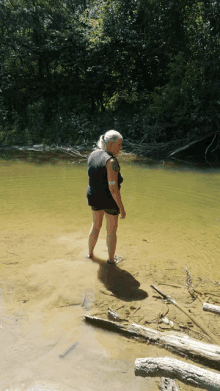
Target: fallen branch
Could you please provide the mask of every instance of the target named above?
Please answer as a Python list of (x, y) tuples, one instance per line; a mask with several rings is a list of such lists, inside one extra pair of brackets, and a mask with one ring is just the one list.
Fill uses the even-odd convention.
[(183, 287), (179, 286), (165, 283), (159, 283), (158, 285), (168, 286), (181, 289)]
[(208, 146), (205, 151), (205, 159), (208, 164), (210, 164), (207, 159), (207, 153), (210, 147), (211, 147), (217, 136), (217, 134), (215, 134), (211, 142)]
[(156, 344), (172, 351), (175, 353), (182, 355), (186, 355), (191, 358), (197, 361), (202, 362), (211, 367), (216, 367), (214, 368), (220, 369), (220, 347), (216, 345), (201, 342), (182, 334), (171, 333), (167, 334), (141, 326), (137, 324), (126, 325), (116, 322), (110, 321), (105, 319), (94, 317), (88, 315), (84, 315), (84, 320), (93, 324), (98, 327), (102, 327), (111, 331), (117, 332), (130, 337), (138, 338), (143, 341), (147, 341)]
[(187, 274), (186, 282), (188, 290), (191, 296), (195, 299), (196, 297), (194, 289), (192, 282), (192, 280), (189, 272), (186, 266), (186, 276)]
[(123, 321), (128, 322), (128, 320), (122, 318), (118, 313), (114, 311), (110, 308), (108, 308), (108, 315), (109, 319), (111, 319), (118, 322), (122, 322)]
[(149, 141), (145, 138), (143, 138), (143, 139), (135, 143), (128, 140), (129, 139), (124, 139), (123, 142), (123, 148), (127, 151), (129, 151), (134, 154), (142, 156), (161, 156), (162, 153), (164, 157), (165, 156), (170, 155), (174, 148), (177, 148), (177, 146), (184, 145), (188, 141), (187, 139), (168, 142), (166, 143), (160, 142), (162, 143), (149, 143)]
[(211, 296), (220, 297), (220, 295), (212, 292), (204, 292), (204, 294), (205, 296), (210, 295)]
[[(190, 157), (195, 157), (195, 155), (199, 153), (199, 157), (200, 156), (204, 154), (205, 161), (212, 167), (210, 163), (207, 158), (207, 155), (209, 151), (213, 144), (214, 142), (214, 148), (210, 151), (210, 155), (219, 148), (219, 132), (215, 132), (211, 134), (210, 134), (199, 139), (188, 143), (188, 144), (181, 147), (173, 151), (170, 155), (170, 157), (175, 159), (177, 160), (184, 161), (181, 156), (183, 156), (183, 154), (189, 158)], [(215, 155), (214, 155), (217, 159), (219, 157)], [(181, 158), (178, 158), (178, 154), (179, 156)], [(208, 147), (207, 143), (209, 143)]]
[(135, 375), (145, 377), (162, 376), (167, 377), (173, 379), (177, 379), (184, 383), (195, 387), (204, 388), (210, 391), (215, 391), (220, 390), (220, 374), (183, 362), (169, 357), (160, 357), (156, 358), (139, 358), (135, 360)]
[(212, 312), (220, 315), (220, 307), (218, 306), (207, 303), (203, 303), (203, 310), (206, 311)]
[(153, 285), (151, 285), (152, 288), (159, 293), (162, 297), (170, 302), (174, 305), (191, 319), (194, 323), (196, 325), (211, 339), (214, 343), (218, 345), (220, 343), (217, 337), (211, 333), (205, 325), (204, 326), (200, 320), (199, 320), (185, 309), (184, 307), (179, 304), (173, 299), (169, 296), (166, 295), (159, 290)]
[(108, 296), (114, 296), (114, 294), (109, 292), (110, 291), (105, 290), (107, 291), (100, 290), (100, 292)]
[(66, 148), (62, 147), (58, 147), (58, 145), (56, 149), (58, 151), (60, 150), (65, 152), (65, 153), (70, 155), (74, 157), (80, 157), (87, 160), (88, 156), (81, 153), (76, 149), (74, 149), (71, 147)]

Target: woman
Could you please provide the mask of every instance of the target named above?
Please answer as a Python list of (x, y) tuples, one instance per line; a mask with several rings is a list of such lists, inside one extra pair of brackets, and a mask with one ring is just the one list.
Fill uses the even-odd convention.
[(109, 257), (108, 262), (110, 265), (115, 263), (114, 257), (116, 248), (117, 237), (116, 234), (118, 223), (118, 215), (121, 214), (121, 219), (124, 219), (126, 215), (124, 207), (121, 198), (120, 189), (123, 178), (120, 172), (120, 167), (116, 157), (122, 147), (122, 135), (118, 132), (114, 130), (110, 130), (101, 136), (97, 144), (98, 149), (91, 153), (88, 159), (88, 167), (89, 183), (87, 191), (88, 204), (91, 206), (93, 218), (93, 223), (89, 235), (89, 252), (88, 257), (93, 259), (93, 254), (94, 248), (97, 242), (103, 219), (104, 213), (106, 218), (107, 240), (108, 253)]

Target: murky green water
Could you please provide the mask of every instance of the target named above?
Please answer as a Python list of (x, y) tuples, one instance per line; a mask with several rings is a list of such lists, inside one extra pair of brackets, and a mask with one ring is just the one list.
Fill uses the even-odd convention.
[(164, 253), (164, 262), (167, 256), (183, 266), (190, 266), (194, 272), (204, 275), (208, 273), (211, 278), (219, 278), (219, 256), (220, 216), (219, 212), (220, 200), (220, 173), (185, 169), (170, 169), (162, 168), (154, 169), (143, 167), (127, 167), (125, 171), (125, 197), (128, 216), (126, 223), (127, 236), (138, 242), (145, 235), (148, 240), (157, 242), (155, 256)]
[[(97, 278), (98, 266), (83, 258), (87, 252), (87, 238), (91, 223), (91, 215), (85, 195), (87, 184), (87, 168), (85, 163), (79, 164), (62, 163), (52, 164), (38, 164), (19, 161), (8, 161), (0, 160), (0, 214), (1, 218), (0, 239), (1, 244), (0, 263), (0, 286), (4, 301), (4, 310), (2, 314), (2, 329), (5, 334), (5, 345), (0, 357), (5, 363), (2, 379), (3, 391), (9, 389), (26, 390), (38, 381), (53, 383), (55, 389), (71, 390), (75, 389), (94, 390), (104, 381), (97, 368), (103, 365), (103, 356), (107, 363), (102, 368), (102, 372), (107, 371), (110, 377), (104, 388), (109, 391), (112, 387), (120, 388), (123, 382), (128, 389), (145, 390), (146, 380), (134, 378), (128, 363), (143, 352), (143, 347), (134, 347), (121, 341), (116, 335), (110, 344), (107, 333), (98, 341), (90, 326), (82, 326), (78, 319), (82, 316), (81, 304), (86, 291), (97, 293), (101, 286)], [(186, 266), (190, 270), (191, 275), (214, 281), (220, 281), (219, 261), (220, 257), (219, 239), (220, 235), (220, 172), (159, 166), (149, 166), (145, 164), (128, 162), (123, 158), (121, 162), (121, 168), (124, 178), (122, 189), (122, 196), (127, 214), (127, 218), (119, 223), (117, 252), (125, 258), (122, 268), (146, 274), (146, 287), (148, 291), (148, 276), (156, 282), (176, 278), (177, 283)], [(92, 368), (96, 368), (94, 384), (90, 384), (89, 364), (84, 364), (84, 389), (80, 385), (82, 378), (78, 377), (86, 354), (92, 357), (95, 351), (97, 360)], [(67, 357), (67, 364), (60, 363), (59, 356), (77, 340), (82, 342), (77, 346), (78, 358)], [(103, 227), (95, 254), (103, 259), (108, 259), (105, 243), (105, 227)], [(114, 378), (110, 375), (122, 364), (118, 364), (119, 357), (123, 357), (123, 364), (126, 367), (124, 380)], [(8, 345), (18, 344), (18, 357), (11, 346), (8, 351)], [(49, 358), (51, 363), (43, 375), (42, 369)], [(109, 374), (108, 356), (114, 363)], [(71, 372), (73, 364), (77, 366), (77, 372)], [(73, 378), (78, 379), (74, 389)], [(173, 270), (171, 278), (169, 270)], [(10, 376), (11, 369), (14, 377)]]

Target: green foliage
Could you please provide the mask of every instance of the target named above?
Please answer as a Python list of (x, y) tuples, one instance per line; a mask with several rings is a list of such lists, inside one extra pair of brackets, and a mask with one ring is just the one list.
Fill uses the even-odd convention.
[(91, 141), (104, 131), (114, 127), (123, 133), (128, 138), (150, 142), (156, 142), (211, 132), (219, 129), (220, 75), (220, 3), (214, 0), (73, 0), (12, 0), (3, 0), (0, 4), (0, 76), (1, 80), (0, 95), (0, 143), (39, 143), (74, 143)]

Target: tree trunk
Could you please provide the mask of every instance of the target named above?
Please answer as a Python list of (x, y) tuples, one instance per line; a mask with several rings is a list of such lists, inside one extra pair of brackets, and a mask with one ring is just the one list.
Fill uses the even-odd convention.
[(173, 379), (177, 379), (186, 384), (195, 387), (203, 388), (211, 391), (215, 391), (220, 390), (220, 374), (211, 371), (168, 357), (160, 357), (156, 358), (139, 358), (135, 360), (135, 375), (145, 377), (162, 376), (167, 377)]
[(184, 354), (191, 358), (195, 360), (206, 364), (219, 370), (220, 368), (220, 346), (212, 344), (204, 343), (188, 337), (187, 335), (172, 333), (167, 334), (154, 330), (135, 324), (129, 325), (125, 325), (120, 323), (107, 320), (100, 318), (85, 315), (84, 318), (86, 321), (92, 323), (97, 326), (126, 335), (132, 337), (138, 337), (142, 340), (148, 341), (156, 344), (172, 351), (178, 354)]

